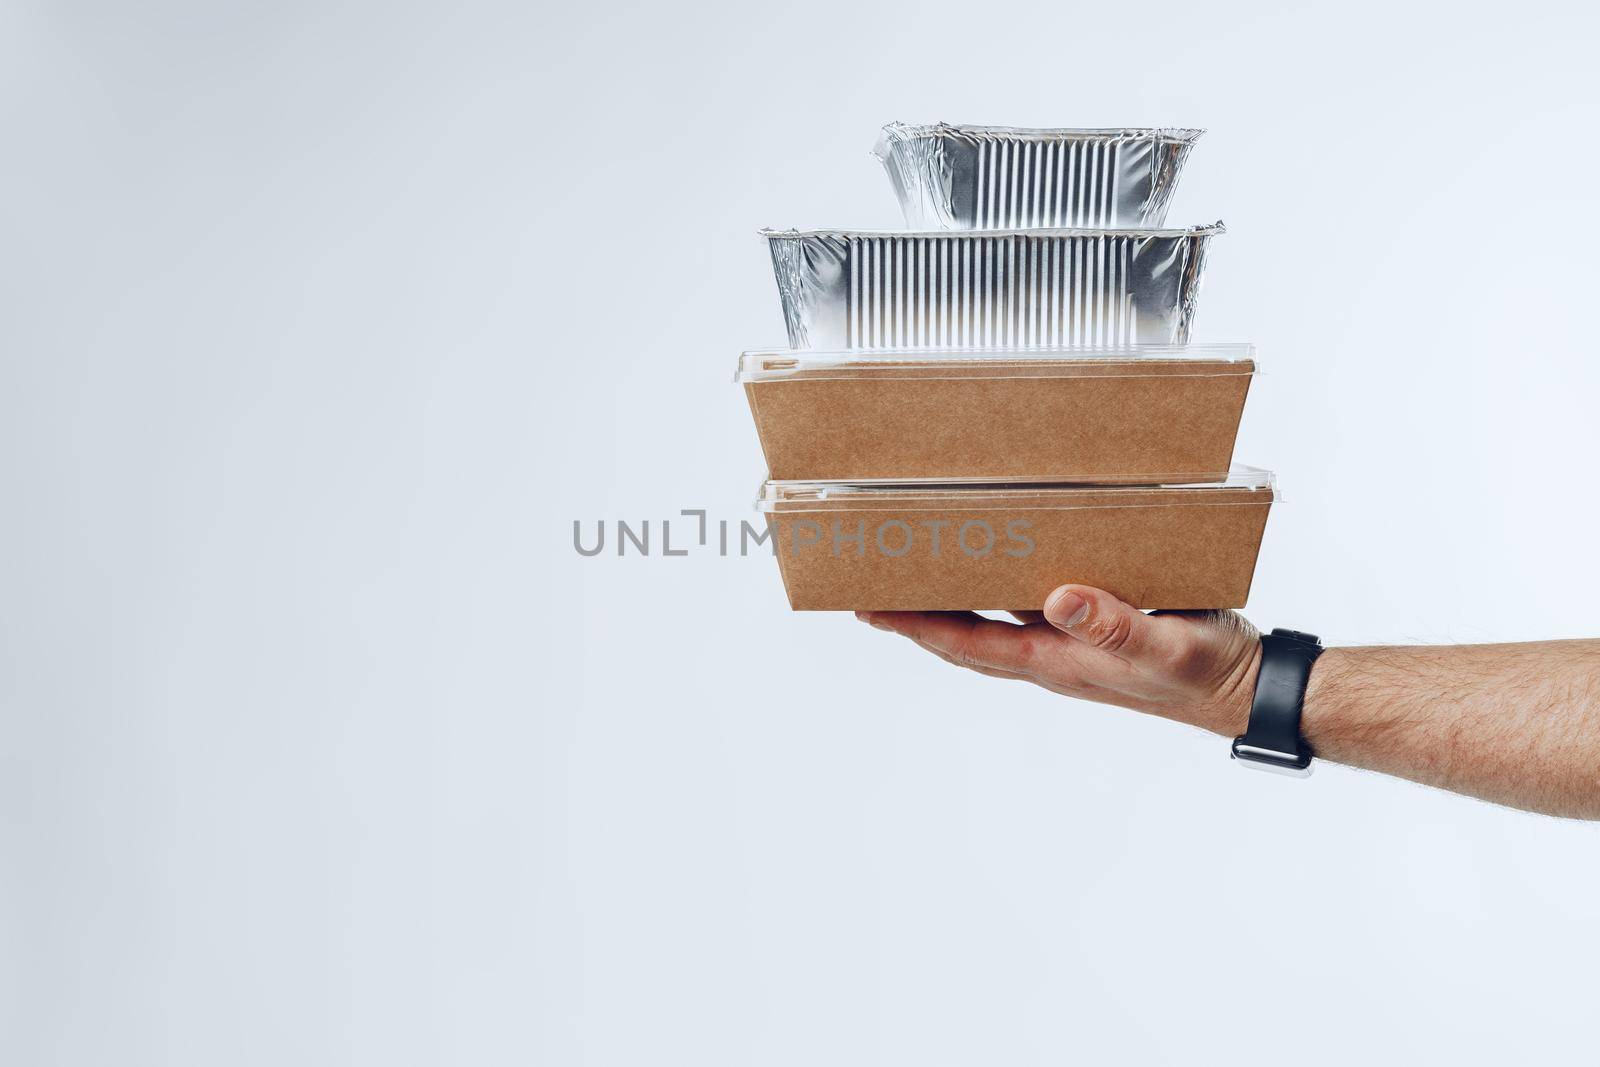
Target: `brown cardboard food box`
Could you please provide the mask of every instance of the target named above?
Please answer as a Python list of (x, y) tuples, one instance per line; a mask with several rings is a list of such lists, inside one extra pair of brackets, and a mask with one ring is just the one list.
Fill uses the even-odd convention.
[(1187, 609), (1242, 607), (1245, 603), (1275, 486), (1268, 472), (1238, 467), (1225, 482), (1205, 486), (859, 485), (767, 482), (757, 505), (765, 512), (791, 606), (798, 610), (923, 610), (1040, 609), (1049, 593), (1062, 583), (1081, 583), (1104, 589), (1139, 608)]
[(978, 354), (754, 352), (743, 355), (739, 371), (773, 480), (876, 481), (880, 480), (1121, 482), (1148, 484), (1221, 480), (1227, 476), (1244, 403), (1256, 366), (1250, 345), (1146, 346), (1137, 356), (1126, 350), (1065, 350)]

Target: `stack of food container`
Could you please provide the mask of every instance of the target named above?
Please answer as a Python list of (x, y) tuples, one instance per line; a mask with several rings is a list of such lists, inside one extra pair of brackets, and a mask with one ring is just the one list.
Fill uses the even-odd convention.
[(1270, 473), (1231, 465), (1236, 432), (1256, 364), (1252, 345), (1189, 343), (1208, 246), (1224, 227), (1164, 228), (1167, 206), (1199, 130), (1157, 129), (1089, 130), (886, 126), (877, 148), (911, 229), (893, 232), (766, 231), (791, 347), (744, 353), (738, 368), (770, 471), (760, 495), (792, 608), (847, 610), (1037, 609), (1065, 581), (1102, 587), (1140, 608), (1239, 608), (1246, 600), (1275, 485)]

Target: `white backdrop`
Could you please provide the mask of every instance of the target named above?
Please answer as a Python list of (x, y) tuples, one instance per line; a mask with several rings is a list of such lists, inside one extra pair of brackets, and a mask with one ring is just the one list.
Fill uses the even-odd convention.
[(895, 202), (868, 149), (883, 121), (1205, 126), (1170, 217), (1175, 225), (1221, 219), (1196, 340), (1255, 340), (1266, 367), (1247, 408), (1238, 458), (1277, 470), (1287, 499), (1271, 517), (1249, 614), (1346, 642), (1499, 640), (1600, 634), (1595, 554), (1597, 421), (1594, 12), (1563, 6), (1421, 12), (1402, 5), (952, 3), (754, 5), (120, 4), (89, 0), (1, 7), (0, 540), (0, 1061), (21, 1064), (968, 1064), (1591, 1060), (1600, 905), (1600, 828), (1541, 819), (1330, 766), (1306, 783), (1239, 773), (1218, 738), (955, 670), (846, 616), (789, 614), (770, 558), (579, 558), (570, 544), (573, 519), (747, 518), (762, 459), (732, 368), (739, 349), (779, 343), (783, 328), (758, 226), (895, 226)]

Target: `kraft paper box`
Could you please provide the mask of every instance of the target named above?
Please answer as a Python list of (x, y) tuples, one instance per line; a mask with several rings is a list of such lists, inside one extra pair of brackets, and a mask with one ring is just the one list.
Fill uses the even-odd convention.
[(948, 352), (906, 350), (892, 353), (777, 351), (744, 353), (739, 372), (773, 479), (847, 481), (901, 480), (1130, 482), (1152, 484), (1226, 479), (1244, 404), (1256, 366), (1252, 345)]
[(1245, 606), (1264, 528), (1276, 491), (1271, 473), (1238, 467), (1225, 482), (1195, 486), (945, 486), (767, 482), (757, 505), (766, 515), (791, 607), (797, 610), (1040, 610), (1049, 593), (1064, 582), (1099, 587), (1140, 608), (1205, 609)]

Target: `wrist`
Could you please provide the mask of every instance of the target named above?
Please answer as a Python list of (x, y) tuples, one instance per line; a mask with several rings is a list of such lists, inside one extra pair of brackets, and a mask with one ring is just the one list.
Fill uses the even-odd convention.
[(1262, 648), (1259, 638), (1250, 640), (1248, 647), (1228, 677), (1219, 685), (1216, 697), (1204, 710), (1198, 721), (1193, 724), (1230, 738), (1244, 734), (1248, 724), (1262, 657)]

